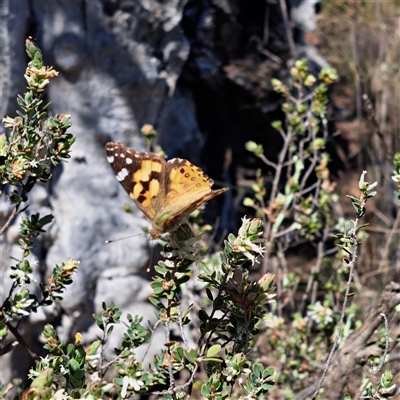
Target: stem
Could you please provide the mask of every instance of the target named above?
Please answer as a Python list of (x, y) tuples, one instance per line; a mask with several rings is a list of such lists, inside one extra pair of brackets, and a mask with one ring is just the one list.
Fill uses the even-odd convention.
[(354, 398), (361, 398), (361, 396), (363, 392), (367, 387), (370, 382), (374, 379), (376, 375), (380, 370), (385, 362), (386, 357), (388, 352), (389, 343), (389, 339), (388, 330), (389, 332), (388, 321), (386, 315), (383, 313), (380, 314), (384, 321), (385, 331), (385, 348), (384, 353), (381, 358), (381, 360), (378, 366), (372, 373), (363, 386), (357, 393)]
[(294, 56), (295, 52), (295, 47), (289, 20), (287, 8), (285, 0), (279, 0), (283, 18), (284, 19), (286, 32), (287, 38), (289, 44), (291, 56), (291, 58)]
[(14, 219), (17, 214), (18, 208), (19, 208), (19, 204), (17, 205), (16, 205), (9, 217), (5, 224), (3, 226), (0, 230), (0, 236), (4, 234), (4, 233), (8, 228), (11, 223)]
[[(348, 295), (349, 295), (354, 273), (358, 250), (358, 244), (356, 236), (357, 234), (357, 227), (359, 220), (357, 216), (354, 222), (354, 226), (349, 232), (352, 238), (352, 242), (353, 248), (351, 260), (349, 264), (349, 275), (344, 296), (344, 300), (342, 306), (342, 310), (340, 319), (339, 324), (333, 345), (325, 365), (322, 377), (320, 381), (312, 399), (316, 399), (316, 397), (320, 389), (322, 388), (325, 381), (328, 370), (334, 354), (339, 343), (341, 333), (344, 322), (345, 313), (347, 305)], [(360, 203), (360, 210), (365, 209), (366, 198)]]
[(7, 327), (10, 331), (15, 337), (19, 343), (27, 352), (32, 358), (35, 362), (39, 362), (40, 360), (39, 356), (33, 351), (20, 334), (17, 328), (15, 328), (8, 320), (6, 323)]

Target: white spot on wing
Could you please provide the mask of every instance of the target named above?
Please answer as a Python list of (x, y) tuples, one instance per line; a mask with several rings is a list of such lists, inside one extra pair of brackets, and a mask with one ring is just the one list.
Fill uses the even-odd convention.
[(121, 158), (125, 158), (125, 154), (121, 153)]
[(109, 163), (113, 163), (114, 161), (114, 156), (108, 156), (107, 159)]
[(130, 158), (126, 158), (126, 164), (132, 164), (132, 159)]
[(128, 172), (126, 168), (123, 168), (116, 176), (116, 177), (118, 181), (122, 181), (124, 180), (127, 175), (128, 177)]

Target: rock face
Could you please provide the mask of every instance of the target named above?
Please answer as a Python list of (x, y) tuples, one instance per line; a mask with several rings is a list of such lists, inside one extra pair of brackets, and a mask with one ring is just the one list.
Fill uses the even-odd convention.
[[(284, 79), (288, 76), (288, 68), (295, 58), (307, 55), (317, 71), (325, 63), (312, 47), (303, 42), (302, 32), (315, 26), (314, 2), (287, 0), (288, 16), (296, 26), (293, 32), (294, 44), (287, 37), (288, 30), (278, 1), (250, 0), (96, 0), (84, 2), (7, 0), (2, 2), (0, 19), (2, 115), (15, 115), (17, 93), (24, 93), (23, 73), (25, 68), (24, 39), (29, 35), (35, 39), (43, 53), (45, 64), (54, 66), (61, 74), (51, 82), (47, 100), (51, 102), (50, 112), (72, 114), (72, 131), (76, 138), (70, 162), (56, 171), (49, 186), (36, 188), (30, 202), (30, 212), (52, 213), (55, 219), (44, 241), (38, 244), (37, 260), (49, 270), (55, 265), (72, 258), (80, 260), (79, 272), (65, 294), (61, 308), (37, 315), (26, 330), (30, 329), (32, 345), (40, 347), (36, 339), (44, 323), (51, 321), (58, 325), (63, 339), (68, 340), (79, 330), (89, 340), (94, 338), (91, 313), (99, 310), (102, 301), (113, 301), (125, 311), (144, 315), (146, 320), (155, 320), (146, 298), (150, 295), (149, 282), (144, 272), (148, 263), (148, 243), (145, 235), (105, 245), (104, 240), (141, 233), (141, 227), (151, 225), (135, 206), (114, 177), (105, 157), (104, 146), (107, 141), (119, 141), (138, 150), (145, 150), (140, 130), (144, 123), (152, 124), (158, 132), (158, 143), (170, 157), (183, 157), (202, 167), (213, 180), (235, 185), (239, 168), (258, 165), (244, 150), (244, 143), (249, 140), (267, 143), (268, 156), (273, 160), (281, 141), (269, 124), (280, 115), (278, 98), (272, 91), (270, 80), (273, 76)], [(222, 215), (220, 232), (234, 229), (236, 222), (231, 191), (228, 197), (219, 196), (209, 207), (208, 222), (214, 223), (216, 215)], [(3, 243), (3, 270), (10, 265), (9, 255), (18, 256), (16, 220)], [(29, 360), (23, 365), (20, 352), (13, 352), (9, 357), (11, 369), (3, 374), (4, 383), (13, 375), (24, 376)], [(7, 293), (9, 281), (4, 277), (2, 293)], [(125, 202), (132, 208), (131, 214), (123, 211)]]

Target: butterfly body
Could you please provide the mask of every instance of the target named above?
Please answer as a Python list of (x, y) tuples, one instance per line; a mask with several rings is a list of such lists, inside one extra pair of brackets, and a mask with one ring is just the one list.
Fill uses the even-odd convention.
[(192, 164), (187, 160), (177, 158), (167, 161), (155, 153), (138, 152), (120, 143), (109, 142), (106, 146), (107, 159), (115, 174), (117, 179), (140, 209), (152, 222), (152, 228), (149, 235), (153, 239), (160, 237), (163, 233), (174, 231), (181, 224), (185, 222), (190, 214), (202, 204), (210, 200), (214, 197), (225, 192), (229, 188), (224, 188), (217, 190), (212, 190), (213, 181), (198, 167)]

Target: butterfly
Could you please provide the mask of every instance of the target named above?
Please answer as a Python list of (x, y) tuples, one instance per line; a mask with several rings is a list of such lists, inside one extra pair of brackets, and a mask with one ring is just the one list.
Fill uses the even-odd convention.
[(185, 159), (176, 158), (166, 161), (160, 156), (154, 153), (146, 152), (139, 152), (129, 148), (120, 143), (108, 142), (106, 146), (106, 153), (107, 159), (118, 180), (129, 195), (140, 209), (152, 222), (152, 227), (150, 233), (150, 239), (159, 238), (163, 233), (175, 231), (178, 226), (186, 221), (191, 213), (204, 203), (230, 189), (224, 188), (217, 190), (212, 190), (213, 182), (202, 170)]

